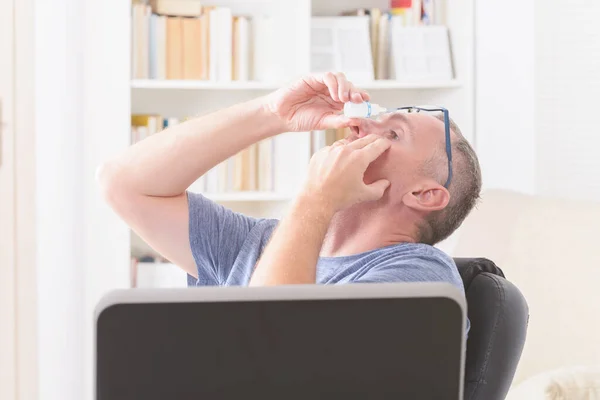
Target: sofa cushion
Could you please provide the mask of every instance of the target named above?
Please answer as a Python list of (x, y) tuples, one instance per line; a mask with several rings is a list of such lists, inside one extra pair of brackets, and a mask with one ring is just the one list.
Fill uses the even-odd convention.
[(512, 389), (505, 400), (600, 400), (600, 365), (594, 366), (578, 366), (563, 368), (541, 373), (526, 380)]
[(515, 384), (527, 377), (566, 365), (594, 365), (600, 360), (600, 348), (597, 344), (600, 336), (600, 289), (600, 204), (588, 202), (547, 198), (504, 191), (488, 191), (483, 194), (481, 202), (464, 223), (457, 236), (453, 257), (486, 257), (501, 266), (508, 279), (520, 289), (529, 304), (530, 317), (527, 338), (515, 380)]

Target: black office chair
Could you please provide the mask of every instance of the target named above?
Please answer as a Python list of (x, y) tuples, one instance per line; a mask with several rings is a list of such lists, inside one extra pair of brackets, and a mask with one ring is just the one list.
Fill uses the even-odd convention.
[(471, 325), (467, 342), (464, 400), (500, 400), (505, 398), (513, 379), (524, 346), (529, 316), (528, 306), (519, 289), (505, 278), (503, 273), (492, 261), (482, 258), (454, 258), (464, 283), (468, 308), (468, 315)]

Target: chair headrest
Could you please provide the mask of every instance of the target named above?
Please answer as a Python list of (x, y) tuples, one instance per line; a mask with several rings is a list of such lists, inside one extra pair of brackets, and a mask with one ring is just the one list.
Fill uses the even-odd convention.
[(484, 258), (453, 258), (456, 264), (464, 285), (466, 291), (477, 275), (484, 272), (490, 273), (505, 278), (503, 271), (491, 260)]

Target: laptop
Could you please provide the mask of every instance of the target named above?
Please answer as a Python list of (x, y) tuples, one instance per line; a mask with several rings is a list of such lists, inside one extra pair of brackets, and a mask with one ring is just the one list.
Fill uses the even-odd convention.
[(114, 291), (103, 297), (96, 310), (95, 357), (97, 400), (230, 399), (462, 399), (465, 354), (466, 304), (463, 293), (448, 283), (408, 283), (364, 284), (339, 285), (301, 285), (270, 287), (218, 287), (171, 289), (137, 289)]

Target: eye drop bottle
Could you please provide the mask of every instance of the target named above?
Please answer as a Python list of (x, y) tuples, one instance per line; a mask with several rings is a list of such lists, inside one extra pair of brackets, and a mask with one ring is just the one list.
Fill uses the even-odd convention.
[(358, 103), (346, 102), (344, 105), (344, 116), (351, 118), (367, 118), (376, 116), (387, 111), (384, 107), (365, 101), (366, 102)]

